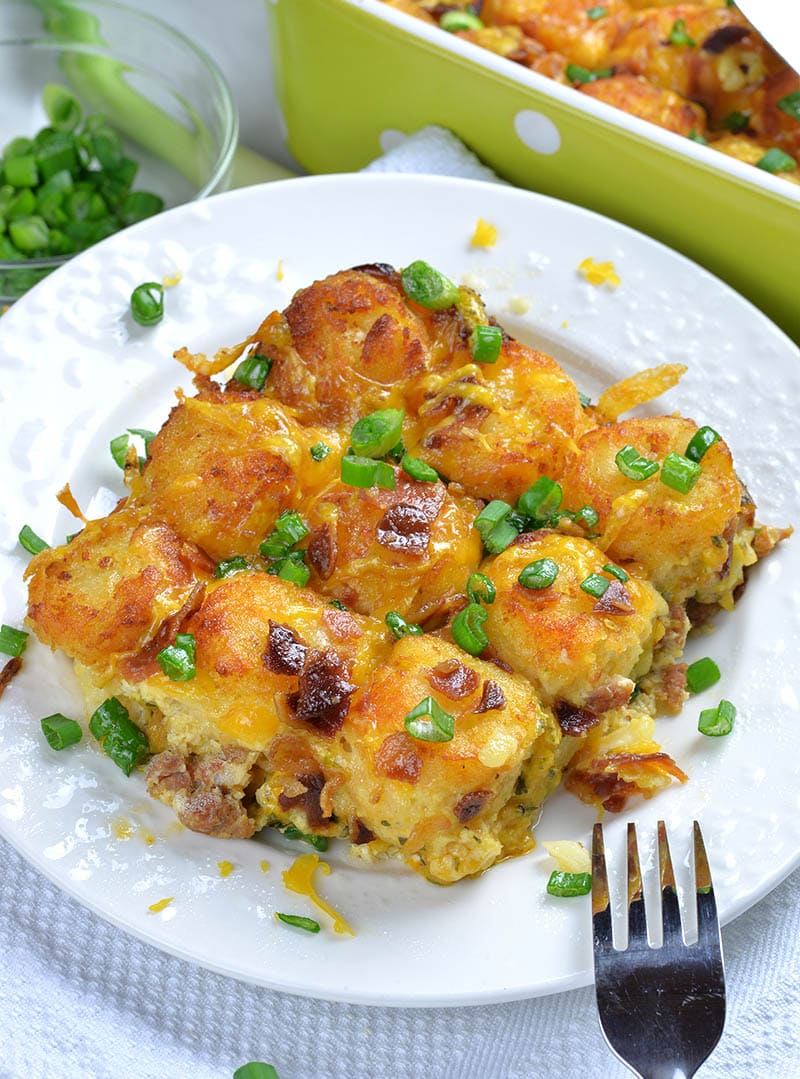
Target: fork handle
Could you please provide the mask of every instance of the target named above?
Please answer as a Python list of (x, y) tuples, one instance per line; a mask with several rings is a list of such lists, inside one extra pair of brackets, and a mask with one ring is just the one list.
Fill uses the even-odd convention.
[(659, 1064), (647, 1069), (645, 1072), (638, 1072), (634, 1069), (632, 1069), (639, 1079), (691, 1079), (696, 1073), (696, 1067), (686, 1070), (680, 1066), (672, 1064)]

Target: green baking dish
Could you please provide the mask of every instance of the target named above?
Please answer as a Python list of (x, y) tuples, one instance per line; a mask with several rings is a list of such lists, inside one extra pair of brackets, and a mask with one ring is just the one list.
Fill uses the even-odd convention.
[(800, 340), (800, 188), (581, 94), (373, 0), (268, 0), (278, 97), (287, 126), (289, 150), (311, 173), (358, 170), (383, 152), (386, 132), (410, 133), (431, 122), (450, 128), (499, 174), (515, 184), (591, 208), (626, 223), (682, 251), (729, 282), (781, 325), (796, 340)]

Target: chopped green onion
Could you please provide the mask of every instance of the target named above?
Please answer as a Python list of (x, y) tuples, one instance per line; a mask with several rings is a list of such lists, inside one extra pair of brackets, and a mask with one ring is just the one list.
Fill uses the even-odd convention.
[(142, 438), (144, 443), (145, 455), (149, 457), (149, 451), (150, 445), (157, 433), (147, 429), (136, 428), (128, 429), (128, 433)]
[(76, 722), (60, 713), (56, 713), (41, 719), (41, 727), (47, 742), (53, 750), (59, 751), (80, 741), (82, 737), (82, 727)]
[(698, 731), (707, 736), (716, 737), (728, 735), (731, 731), (736, 717), (736, 708), (731, 702), (723, 699), (716, 708), (701, 711), (698, 723)]
[(10, 239), (23, 254), (33, 254), (47, 247), (49, 235), (49, 227), (42, 217), (36, 215), (24, 216), (10, 222), (8, 228)]
[(434, 483), (438, 481), (439, 476), (436, 470), (421, 459), (405, 455), (401, 461), (401, 466), (404, 472), (419, 482)]
[(327, 837), (305, 833), (293, 825), (287, 825), (281, 829), (283, 836), (290, 841), (301, 841), (310, 845), (320, 852), (324, 852), (328, 850), (329, 842)]
[(591, 574), (581, 582), (580, 587), (584, 592), (593, 597), (598, 599), (603, 596), (610, 584), (608, 579), (598, 574)]
[(18, 536), (18, 541), (23, 548), (31, 554), (35, 555), (46, 549), (50, 549), (50, 545), (42, 539), (26, 524), (22, 528)]
[(545, 521), (558, 511), (562, 501), (563, 493), (559, 484), (545, 476), (542, 476), (521, 495), (517, 504), (517, 509), (526, 516), (531, 518), (534, 522)]
[(623, 583), (627, 582), (629, 580), (629, 576), (624, 569), (613, 564), (610, 563), (603, 566), (603, 571), (608, 573), (616, 578)]
[(422, 260), (417, 260), (405, 268), (401, 274), (401, 284), (406, 294), (411, 300), (428, 309), (436, 311), (448, 308), (456, 304), (459, 298), (459, 288), (447, 277)]
[(576, 523), (585, 525), (587, 529), (591, 530), (598, 524), (599, 518), (598, 512), (591, 505), (586, 505), (579, 510), (574, 514), (573, 519)]
[(319, 933), (321, 928), (318, 922), (313, 919), (303, 916), (293, 915), (276, 912), (276, 917), (281, 921), (288, 925), (299, 928), (311, 933)]
[(293, 510), (285, 510), (277, 518), (274, 529), (270, 534), (261, 544), (259, 549), (262, 556), (266, 558), (280, 558), (285, 557), (293, 546), (309, 535), (309, 528), (298, 512)]
[(657, 462), (643, 457), (632, 445), (626, 445), (615, 455), (615, 461), (618, 469), (626, 477), (637, 482), (644, 481), (660, 470)]
[(42, 94), (43, 106), (53, 128), (60, 130), (72, 131), (79, 126), (83, 117), (83, 111), (81, 105), (72, 93), (64, 87), (57, 84), (49, 83), (44, 86)]
[(778, 148), (774, 147), (768, 150), (756, 163), (756, 167), (773, 174), (779, 172), (790, 172), (795, 170), (798, 166), (797, 161), (791, 156)]
[(701, 145), (708, 145), (708, 141), (702, 134), (698, 132), (694, 129), (693, 129), (688, 133), (687, 138)]
[(113, 459), (119, 468), (124, 470), (127, 458), (127, 454), (129, 446), (129, 437), (126, 432), (110, 440), (109, 446), (110, 452)]
[(163, 199), (153, 193), (141, 191), (132, 191), (123, 200), (118, 210), (119, 219), (123, 227), (126, 227), (155, 215), (163, 210), (164, 204)]
[(591, 397), (582, 392), (578, 390), (578, 396), (581, 407), (585, 409), (591, 405)]
[(608, 9), (602, 6), (596, 6), (586, 10), (587, 17), (592, 21), (595, 21), (608, 15), (609, 14)]
[(310, 447), (310, 454), (313, 460), (319, 462), (329, 455), (332, 451), (331, 447), (321, 441)]
[(530, 563), (523, 568), (518, 577), (518, 581), (523, 587), (534, 590), (545, 589), (553, 584), (558, 575), (559, 569), (555, 561), (549, 558), (541, 558)]
[(273, 1066), (260, 1062), (250, 1062), (239, 1067), (233, 1074), (233, 1079), (279, 1079), (278, 1073)]
[(512, 507), (507, 503), (500, 500), (493, 500), (478, 515), (473, 522), (474, 526), (480, 533), (486, 550), (494, 554), (499, 554), (518, 536), (521, 530), (516, 524), (508, 519), (512, 511)]
[(383, 489), (392, 490), (396, 489), (396, 474), (392, 466), (387, 463), (382, 461), (376, 462), (375, 481), (375, 485)]
[(684, 456), (672, 452), (667, 454), (663, 462), (660, 475), (660, 479), (664, 484), (681, 493), (686, 494), (693, 488), (700, 476), (702, 471), (701, 465)]
[(396, 639), (411, 635), (415, 636), (424, 634), (424, 631), (420, 625), (407, 622), (397, 611), (389, 611), (385, 616), (385, 620), (386, 624)]
[(371, 458), (380, 458), (387, 454), (399, 441), (402, 433), (402, 426), (405, 414), (403, 409), (385, 409), (375, 411), (357, 421), (351, 432), (351, 443), (356, 456)]
[(149, 755), (150, 749), (146, 736), (130, 719), (127, 710), (116, 697), (111, 697), (98, 707), (90, 718), (89, 726), (92, 734), (101, 742), (103, 750), (126, 775), (130, 775), (135, 765)]
[(503, 338), (503, 332), (499, 326), (489, 325), (478, 325), (473, 330), (470, 338), (471, 352), (473, 359), (476, 363), (493, 364), (497, 362), (501, 353)]
[(482, 628), (488, 614), (481, 604), (472, 602), (455, 616), (451, 625), (451, 630), (455, 643), (465, 651), (472, 655), (479, 655), (489, 645), (489, 640)]
[(777, 107), (793, 119), (800, 121), (800, 90), (795, 90), (777, 101)]
[(547, 888), (548, 894), (559, 897), (574, 897), (588, 894), (591, 890), (591, 873), (573, 873), (553, 871), (548, 881)]
[(565, 70), (566, 77), (572, 83), (580, 85), (611, 77), (613, 74), (613, 68), (606, 68), (593, 71), (576, 64), (567, 64)]
[(750, 121), (750, 116), (740, 111), (734, 110), (725, 116), (722, 121), (722, 127), (734, 133), (738, 133), (744, 131), (749, 127)]
[(295, 584), (301, 587), (305, 586), (310, 578), (310, 568), (301, 562), (288, 557), (279, 560), (271, 567), (269, 572), (274, 572), (279, 578)]
[(393, 468), (384, 462), (376, 461), (370, 458), (353, 455), (345, 455), (341, 461), (340, 475), (342, 482), (350, 486), (361, 488), (368, 488), (376, 485), (389, 490), (394, 489), (396, 485), (396, 477)]
[(329, 601), (328, 605), (335, 608), (339, 610), (346, 611), (347, 609), (346, 605), (338, 599), (334, 599)]
[(22, 655), (25, 650), (29, 634), (24, 631), (16, 629), (5, 624), (0, 627), (0, 652), (9, 656), (18, 657)]
[(35, 151), (35, 144), (33, 140), (25, 137), (18, 137), (10, 141), (3, 150), (3, 158), (7, 160), (14, 157), (22, 156), (26, 156)]
[(691, 693), (700, 693), (720, 680), (721, 674), (719, 668), (713, 659), (706, 657), (689, 664), (686, 671), (686, 685)]
[(146, 282), (139, 285), (133, 290), (130, 300), (130, 308), (133, 319), (141, 326), (151, 326), (160, 322), (164, 314), (164, 290), (163, 285), (157, 282)]
[(273, 360), (257, 352), (254, 352), (241, 361), (233, 373), (233, 379), (242, 385), (260, 392), (263, 388), (272, 366)]
[(188, 681), (194, 678), (196, 674), (196, 644), (194, 634), (179, 633), (176, 638), (175, 643), (164, 648), (156, 656), (157, 661), (163, 672), (173, 681)]
[(684, 19), (677, 19), (673, 24), (667, 39), (670, 44), (677, 46), (685, 46), (694, 47), (696, 43), (689, 35), (686, 27), (686, 23)]
[(460, 31), (468, 31), (482, 28), (484, 24), (480, 18), (471, 12), (465, 11), (446, 11), (440, 18), (439, 24), (442, 29), (452, 33)]
[(386, 458), (395, 463), (400, 464), (404, 456), (406, 456), (406, 452), (405, 445), (401, 439), (395, 446), (388, 450), (385, 456)]
[(36, 159), (32, 154), (5, 159), (3, 169), (6, 182), (16, 188), (33, 187), (37, 185), (39, 178)]
[(694, 462), (699, 462), (711, 445), (720, 440), (721, 436), (712, 428), (708, 426), (703, 426), (695, 433), (687, 446), (685, 453), (685, 457)]
[(428, 696), (407, 714), (404, 720), (404, 726), (408, 733), (418, 740), (430, 742), (444, 742), (452, 740), (454, 733), (454, 727), (455, 721), (452, 715), (444, 711), (435, 699)]
[(221, 561), (220, 561), (215, 568), (214, 576), (219, 579), (227, 578), (239, 572), (249, 570), (251, 567), (249, 562), (243, 556), (235, 556)]
[(471, 603), (483, 603), (487, 605), (493, 603), (496, 597), (496, 588), (493, 581), (488, 577), (481, 573), (476, 572), (471, 574), (467, 581), (466, 588), (466, 593)]

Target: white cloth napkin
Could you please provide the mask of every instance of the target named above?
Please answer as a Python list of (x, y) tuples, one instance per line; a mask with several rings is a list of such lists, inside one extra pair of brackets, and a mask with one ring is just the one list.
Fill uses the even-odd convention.
[[(609, 1053), (599, 1033), (592, 988), (511, 1004), (459, 1009), (403, 1010), (354, 1006), (307, 1000), (244, 985), (160, 953), (107, 924), (65, 896), (0, 840), (0, 1079), (224, 1079), (250, 1059), (271, 1062), (283, 1079), (621, 1079), (630, 1073)], [(729, 987), (727, 1029), (717, 1050), (700, 1073), (706, 1079), (798, 1079), (800, 1072), (800, 870), (723, 932)], [(493, 175), (450, 132), (429, 128), (399, 143), (369, 170), (431, 172), (492, 179)]]

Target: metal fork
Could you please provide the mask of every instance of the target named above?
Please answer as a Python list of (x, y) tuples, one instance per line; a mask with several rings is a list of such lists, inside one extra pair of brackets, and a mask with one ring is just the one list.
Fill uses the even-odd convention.
[(694, 822), (694, 857), (698, 934), (696, 943), (684, 944), (678, 898), (664, 821), (657, 822), (663, 932), (662, 947), (649, 946), (635, 827), (631, 822), (627, 825), (628, 941), (626, 950), (614, 949), (602, 825), (594, 825), (592, 857), (592, 906), (596, 994), (602, 1032), (613, 1053), (641, 1079), (690, 1079), (716, 1046), (723, 1031), (725, 1015), (725, 986), (720, 931), (708, 862), (699, 824)]

